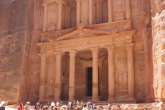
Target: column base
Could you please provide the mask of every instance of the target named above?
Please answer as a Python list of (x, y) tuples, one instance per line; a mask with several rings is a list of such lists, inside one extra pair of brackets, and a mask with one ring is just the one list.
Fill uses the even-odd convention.
[(108, 101), (115, 101), (115, 98), (109, 98)]
[(100, 100), (97, 98), (93, 99), (92, 97), (92, 102), (95, 101), (93, 102), (98, 101)]
[(128, 101), (136, 101), (136, 99), (134, 98), (128, 98)]

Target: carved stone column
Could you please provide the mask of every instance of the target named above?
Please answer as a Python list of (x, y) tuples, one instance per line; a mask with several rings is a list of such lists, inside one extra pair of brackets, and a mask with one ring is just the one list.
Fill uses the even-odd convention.
[(97, 23), (100, 23), (100, 0), (97, 0), (96, 6), (97, 4), (97, 10), (96, 8), (97, 12), (97, 17), (96, 15), (97, 19)]
[(99, 15), (100, 17), (99, 22), (102, 23), (103, 21), (103, 16), (102, 9), (103, 11), (102, 7), (103, 9), (102, 4), (103, 6), (102, 2), (103, 4), (103, 0), (100, 0), (100, 4), (99, 9), (100, 9), (99, 13), (100, 11)]
[(70, 11), (71, 7), (67, 7), (67, 11), (66, 9), (67, 13), (67, 28), (71, 27), (70, 26)]
[(128, 73), (128, 99), (130, 100), (134, 100), (135, 99), (134, 94), (134, 70), (133, 55), (133, 45), (135, 44), (126, 44), (127, 55), (127, 59)]
[(76, 25), (78, 26), (80, 23), (80, 19), (81, 13), (80, 8), (81, 10), (81, 0), (76, 0), (77, 4), (76, 19)]
[(108, 97), (109, 95), (108, 101), (113, 101), (115, 96), (114, 94), (115, 88), (115, 81), (114, 66), (114, 46), (106, 46), (108, 53)]
[(43, 26), (43, 32), (46, 32), (47, 30), (47, 23), (48, 11), (48, 4), (45, 3), (41, 5), (45, 6), (44, 7), (44, 13)]
[(70, 50), (69, 52), (70, 56), (70, 63), (69, 76), (69, 100), (73, 100), (71, 101), (75, 100), (75, 60), (76, 52), (78, 51), (74, 50)]
[(98, 56), (99, 48), (97, 47), (93, 47), (95, 48), (90, 48), (91, 52), (92, 50), (93, 62), (93, 67), (92, 70), (93, 68), (92, 79), (92, 101), (98, 101), (99, 100), (98, 97)]
[(112, 22), (113, 16), (112, 17), (113, 13), (112, 15), (113, 11), (113, 1), (112, 0), (108, 0), (108, 22)]
[(61, 64), (62, 52), (55, 52), (56, 59), (56, 63), (55, 66), (56, 64), (55, 78), (55, 82), (54, 95), (54, 100), (56, 101), (60, 101), (61, 93)]
[(93, 23), (93, 0), (89, 0), (89, 25), (92, 25)]
[(62, 21), (62, 4), (65, 2), (62, 0), (56, 0), (56, 1), (58, 4), (58, 19), (57, 26), (57, 30), (60, 30), (61, 29)]
[(130, 0), (126, 0), (126, 19), (131, 19), (131, 4)]
[(45, 80), (46, 68), (46, 54), (45, 53), (43, 54), (39, 54), (40, 58), (41, 56), (41, 61), (40, 74), (40, 81), (39, 94), (39, 101), (44, 101), (45, 97), (44, 98), (45, 94), (45, 84), (46, 80), (45, 82), (46, 78)]

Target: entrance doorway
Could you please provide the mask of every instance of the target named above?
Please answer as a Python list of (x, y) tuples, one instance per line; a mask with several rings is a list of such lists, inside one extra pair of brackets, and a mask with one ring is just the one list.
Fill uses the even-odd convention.
[(86, 79), (86, 96), (92, 96), (92, 67), (88, 67), (90, 68), (87, 68)]
[[(92, 71), (92, 67), (88, 67), (86, 70), (86, 96), (92, 96), (92, 75), (93, 77)], [(98, 94), (100, 97), (100, 85), (99, 72), (99, 66), (98, 68)]]

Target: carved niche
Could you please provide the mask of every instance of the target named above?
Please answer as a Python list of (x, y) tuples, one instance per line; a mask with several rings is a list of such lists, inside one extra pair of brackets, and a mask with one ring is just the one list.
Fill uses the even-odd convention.
[(56, 29), (57, 19), (57, 14), (58, 12), (57, 7), (57, 3), (51, 3), (48, 7), (48, 31), (51, 31)]

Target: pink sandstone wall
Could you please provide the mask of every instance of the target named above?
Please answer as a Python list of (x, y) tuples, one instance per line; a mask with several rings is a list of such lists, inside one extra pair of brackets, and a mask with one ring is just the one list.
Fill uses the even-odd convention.
[(162, 0), (150, 0), (151, 2), (152, 24), (152, 37), (154, 42), (153, 43), (153, 76), (153, 86), (155, 99), (158, 101), (163, 100), (164, 102), (165, 98), (165, 84), (164, 80), (165, 76), (164, 71), (164, 22), (165, 6), (165, 2)]
[[(42, 27), (43, 17), (43, 11), (42, 0), (29, 0), (29, 2), (24, 0), (17, 0), (13, 3), (8, 0), (3, 0), (0, 3), (0, 9), (6, 10), (0, 12), (0, 23), (3, 23), (0, 27), (1, 31), (0, 35), (0, 39), (2, 47), (3, 47), (0, 56), (2, 58), (0, 66), (1, 73), (0, 74), (0, 94), (6, 94), (4, 95), (0, 95), (0, 100), (17, 101), (19, 100), (35, 102), (38, 101), (39, 87), (40, 61), (40, 57), (38, 56), (39, 48), (36, 44), (40, 42), (41, 38)], [(152, 49), (151, 48), (153, 39), (155, 46), (157, 41), (156, 36), (159, 31), (153, 31), (154, 36), (152, 40), (151, 31), (150, 8), (149, 4), (150, 0), (131, 0), (132, 28), (137, 31), (133, 38), (134, 46), (134, 50), (135, 90), (135, 94), (137, 101), (152, 101), (154, 100), (152, 84)], [(127, 88), (126, 86), (121, 84), (119, 76), (124, 75), (126, 71), (126, 51), (123, 47), (115, 48), (115, 65), (119, 68), (115, 68), (116, 78), (116, 82), (115, 89), (117, 98), (125, 98), (126, 91), (120, 91), (120, 88)], [(63, 81), (62, 90), (62, 99), (67, 101), (68, 97), (69, 67), (69, 57), (66, 53), (62, 59), (62, 83)], [(102, 97), (102, 100), (107, 100), (108, 93), (107, 86), (108, 85), (107, 78), (108, 69), (107, 68), (107, 55), (106, 51), (102, 53), (104, 53), (105, 57), (99, 77), (100, 77), (100, 93)], [(83, 71), (82, 66), (78, 60), (76, 60), (76, 98), (79, 99), (85, 94), (85, 81), (85, 76), (81, 77)], [(53, 100), (53, 86), (51, 82), (51, 77), (53, 77), (54, 70), (53, 72), (54, 65), (53, 61), (55, 61), (54, 56), (49, 56), (47, 64), (47, 79), (50, 79), (47, 83), (46, 88), (46, 99)], [(113, 3), (118, 6), (117, 12), (120, 13), (125, 9), (124, 4), (125, 4), (122, 0), (118, 0)], [(87, 6), (82, 12), (82, 16), (86, 16), (86, 11), (88, 8)], [(71, 13), (73, 18), (72, 22), (74, 22), (75, 16), (75, 10), (73, 9), (73, 13)], [(105, 12), (104, 15), (103, 22), (107, 22), (107, 16)], [(157, 71), (154, 64), (154, 76)], [(157, 24), (153, 22), (155, 29), (157, 29)], [(74, 23), (69, 27), (75, 27)], [(82, 5), (82, 7), (85, 6), (85, 1)], [(64, 29), (66, 24), (62, 24)], [(57, 18), (52, 16), (53, 20)], [(52, 22), (50, 18), (49, 20), (50, 24)], [(157, 53), (158, 49), (153, 52)], [(105, 7), (106, 9), (106, 3), (104, 3)], [(5, 83), (7, 85), (1, 85)], [(155, 57), (154, 53), (153, 60)], [(153, 1), (150, 2), (153, 3)], [(155, 9), (155, 7), (152, 8)]]
[(29, 0), (17, 0), (13, 1), (9, 0), (1, 0), (0, 3), (0, 32), (0, 84), (0, 100), (4, 100), (9, 102), (7, 103), (15, 103), (23, 99), (26, 99), (28, 95), (27, 84), (28, 86), (28, 69), (31, 46), (32, 38), (32, 30), (31, 30), (33, 26), (32, 19), (28, 18), (33, 16), (33, 2)]

